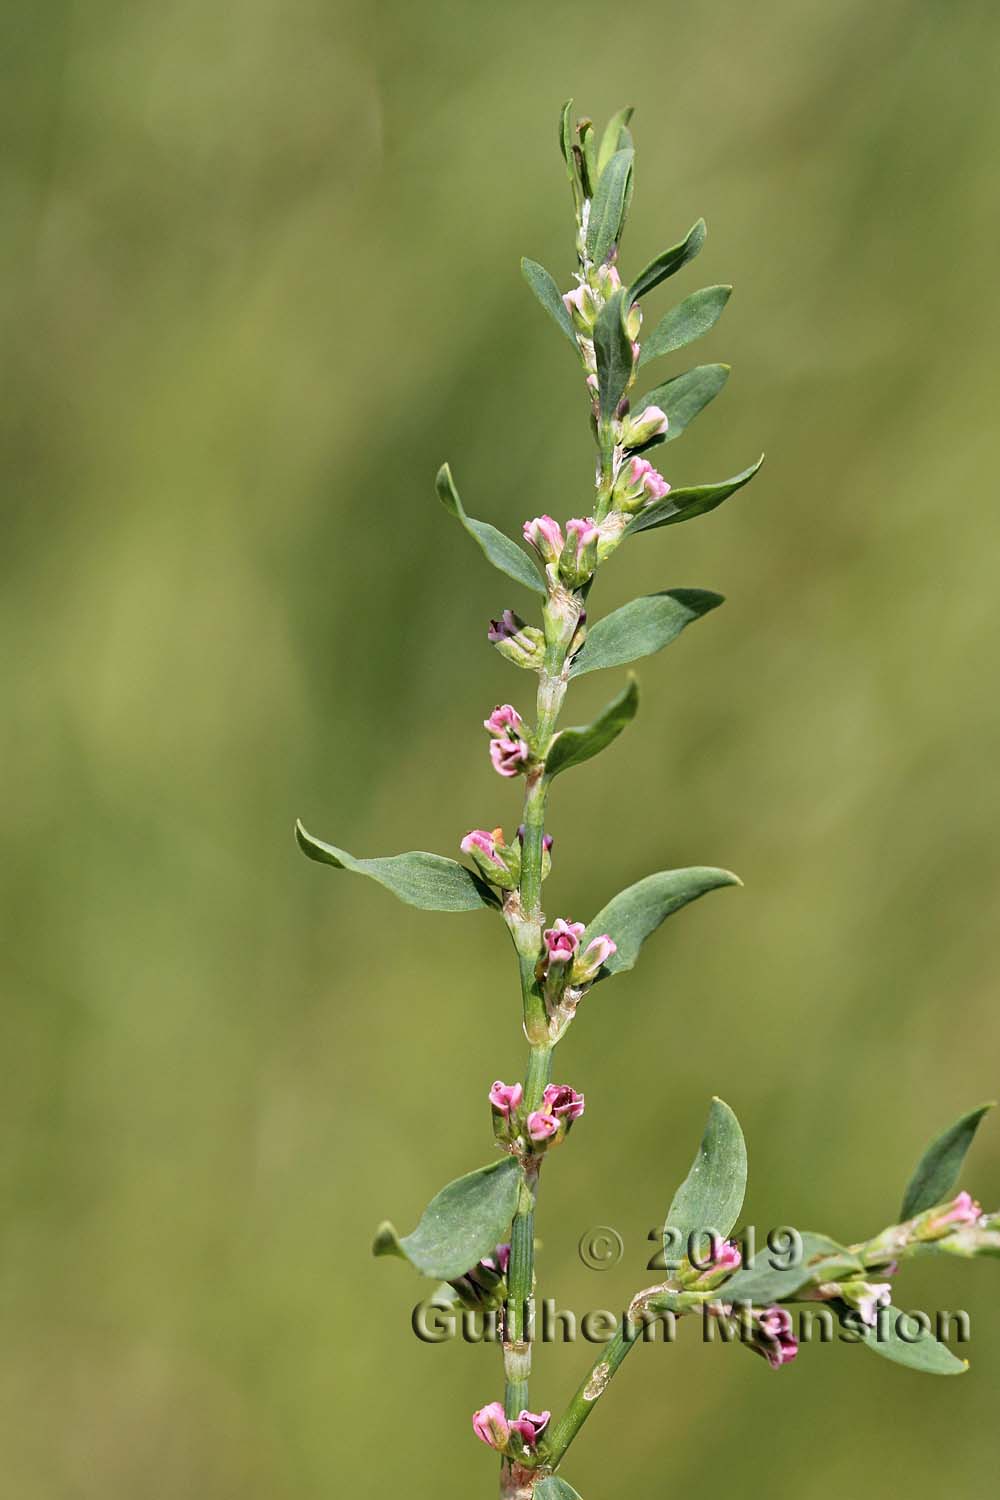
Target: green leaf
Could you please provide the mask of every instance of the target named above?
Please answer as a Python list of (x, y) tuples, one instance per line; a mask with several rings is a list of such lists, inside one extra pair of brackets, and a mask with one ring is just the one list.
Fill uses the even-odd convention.
[[(840, 1274), (851, 1272), (864, 1275), (864, 1266), (860, 1259), (850, 1251), (825, 1235), (803, 1231), (800, 1236), (802, 1243), (802, 1252), (795, 1265), (785, 1268), (776, 1268), (768, 1263), (768, 1250), (758, 1249), (754, 1266), (739, 1271), (724, 1284), (725, 1300), (751, 1303), (756, 1306), (765, 1306), (783, 1299), (790, 1299), (803, 1287), (817, 1280), (836, 1280)], [(823, 1275), (817, 1276), (821, 1266)]]
[(654, 502), (636, 515), (625, 529), (623, 536), (629, 536), (639, 532), (693, 519), (714, 509), (752, 480), (760, 468), (764, 458), (762, 454), (757, 462), (729, 480), (715, 484), (673, 489), (663, 500)]
[[(956, 1357), (944, 1343), (937, 1340), (932, 1331), (920, 1332), (920, 1324), (891, 1304), (880, 1312), (877, 1327), (867, 1329), (860, 1342), (867, 1348), (887, 1359), (924, 1373), (943, 1375), (955, 1375), (965, 1373), (969, 1362)], [(908, 1334), (904, 1339), (897, 1330), (901, 1326)]]
[(535, 1500), (582, 1500), (577, 1491), (559, 1476), (552, 1475), (544, 1478), (536, 1484), (533, 1493)]
[(634, 106), (628, 106), (616, 112), (609, 121), (603, 134), (597, 160), (597, 173), (599, 178), (611, 158), (615, 153), (630, 146), (631, 140), (627, 127), (634, 112)]
[(345, 851), (313, 837), (298, 820), (295, 829), (297, 842), (304, 853), (315, 861), (368, 876), (378, 882), (407, 904), (426, 910), (445, 911), (462, 911), (496, 907), (500, 904), (490, 887), (474, 873), (455, 860), (423, 851), (372, 859), (357, 859)]
[(556, 283), (548, 271), (538, 263), (523, 257), (521, 263), (522, 274), (542, 306), (573, 345), (574, 349), (578, 349), (576, 338), (570, 317)]
[(657, 405), (670, 419), (666, 434), (646, 445), (647, 448), (675, 440), (684, 432), (689, 424), (720, 392), (728, 379), (730, 367), (721, 363), (695, 367), (673, 378), (632, 403), (634, 412), (639, 412), (649, 405)]
[(940, 1136), (931, 1143), (918, 1163), (906, 1189), (900, 1214), (901, 1220), (907, 1220), (947, 1199), (956, 1185), (964, 1160), (981, 1120), (994, 1106), (994, 1102), (988, 1102), (965, 1114)]
[(605, 303), (594, 326), (594, 344), (597, 369), (600, 411), (605, 420), (611, 419), (631, 377), (633, 363), (631, 342), (624, 324), (625, 303), (623, 289), (618, 289)]
[(560, 114), (559, 131), (559, 142), (561, 153), (566, 164), (569, 177), (572, 182), (575, 176), (573, 164), (572, 116), (573, 98), (565, 102)]
[(574, 658), (569, 675), (574, 677), (603, 668), (623, 665), (659, 650), (675, 639), (686, 626), (722, 603), (722, 595), (703, 590), (673, 589), (634, 600), (596, 622), (588, 634), (582, 648)]
[(586, 248), (589, 259), (599, 265), (604, 262), (620, 235), (627, 187), (633, 164), (634, 153), (631, 147), (615, 152), (604, 169), (596, 185), (591, 205), (586, 238)]
[(591, 725), (568, 728), (559, 733), (553, 742), (546, 757), (546, 776), (550, 780), (563, 771), (582, 763), (596, 755), (614, 740), (635, 715), (638, 705), (638, 687), (634, 678), (630, 678), (626, 687), (619, 696), (610, 703)]
[(424, 1275), (447, 1282), (464, 1274), (508, 1238), (508, 1231), (516, 1209), (522, 1174), (516, 1159), (509, 1156), (470, 1173), (448, 1184), (427, 1206), (414, 1232), (400, 1239), (390, 1223), (381, 1225), (373, 1245), (373, 1255), (395, 1255), (405, 1258)]
[(679, 270), (698, 254), (704, 243), (707, 233), (707, 228), (704, 219), (699, 219), (691, 228), (684, 240), (662, 252), (648, 264), (629, 287), (628, 298), (629, 305), (640, 299), (656, 286)]
[(581, 941), (581, 951), (597, 936), (608, 933), (617, 945), (617, 952), (608, 959), (600, 976), (627, 971), (634, 966), (643, 943), (671, 914), (710, 891), (727, 886), (738, 886), (742, 884), (737, 876), (725, 870), (708, 867), (693, 867), (662, 872), (648, 876), (619, 893), (590, 922)]
[(687, 1177), (675, 1194), (667, 1216), (666, 1227), (675, 1231), (683, 1242), (708, 1230), (726, 1238), (736, 1222), (743, 1205), (747, 1178), (747, 1155), (744, 1137), (736, 1115), (725, 1102), (715, 1096), (712, 1100), (702, 1140)]
[(717, 322), (731, 295), (732, 287), (727, 285), (715, 285), (698, 290), (666, 313), (652, 333), (642, 342), (639, 363), (640, 367), (650, 359), (671, 353), (691, 343), (708, 332)]
[(490, 524), (470, 518), (464, 510), (452, 477), (449, 465), (445, 463), (440, 469), (436, 478), (436, 486), (439, 497), (447, 510), (457, 518), (469, 534), (475, 539), (487, 558), (499, 571), (537, 593), (546, 596), (546, 586), (535, 564), (511, 539)]

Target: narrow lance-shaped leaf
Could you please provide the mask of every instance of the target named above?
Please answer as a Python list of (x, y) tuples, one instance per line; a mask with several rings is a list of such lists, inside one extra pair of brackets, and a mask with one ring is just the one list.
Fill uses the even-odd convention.
[(597, 936), (607, 933), (615, 942), (618, 950), (606, 962), (598, 979), (633, 968), (646, 939), (673, 913), (712, 890), (743, 884), (737, 875), (725, 870), (709, 867), (691, 867), (683, 869), (659, 872), (646, 877), (619, 893), (589, 923), (581, 942), (581, 951)]
[(682, 1244), (708, 1231), (726, 1237), (736, 1222), (743, 1204), (747, 1178), (747, 1155), (744, 1137), (735, 1114), (725, 1102), (716, 1097), (712, 1101), (702, 1140), (687, 1177), (675, 1194), (667, 1216), (666, 1227), (675, 1232)]
[(763, 461), (763, 454), (757, 462), (731, 479), (715, 484), (673, 489), (663, 500), (655, 502), (636, 515), (625, 529), (624, 535), (628, 536), (639, 532), (689, 520), (710, 512), (751, 481), (759, 470)]
[(719, 394), (729, 377), (730, 366), (722, 364), (710, 364), (693, 368), (669, 380), (632, 403), (634, 410), (638, 412), (648, 405), (655, 405), (665, 412), (668, 418), (667, 432), (646, 444), (646, 448), (672, 441), (679, 437), (699, 413)]
[(604, 668), (623, 665), (659, 650), (675, 639), (685, 627), (722, 603), (722, 595), (703, 590), (673, 589), (634, 600), (599, 620), (591, 629), (582, 648), (574, 658), (569, 675), (573, 677)]
[(551, 1475), (542, 1479), (535, 1487), (533, 1491), (534, 1500), (583, 1500), (578, 1492), (562, 1478), (556, 1475)]
[(964, 1160), (980, 1122), (994, 1105), (990, 1101), (965, 1114), (931, 1144), (920, 1159), (909, 1182), (903, 1200), (900, 1218), (907, 1220), (947, 1199), (957, 1184)]
[(525, 257), (521, 259), (521, 268), (524, 278), (542, 306), (575, 348), (579, 349), (570, 317), (556, 283), (548, 271), (538, 263)]
[(890, 1305), (879, 1310), (876, 1326), (865, 1330), (861, 1340), (865, 1347), (887, 1359), (923, 1373), (942, 1375), (955, 1375), (965, 1373), (968, 1363), (954, 1355), (947, 1346), (936, 1338), (932, 1330), (925, 1329), (919, 1321), (894, 1306)]
[(589, 760), (610, 744), (635, 715), (638, 705), (638, 688), (635, 679), (631, 679), (620, 695), (608, 705), (599, 717), (591, 725), (568, 728), (557, 735), (546, 757), (546, 775), (550, 780), (563, 771)]
[(304, 853), (315, 861), (368, 876), (383, 886), (407, 904), (421, 909), (453, 912), (497, 907), (498, 901), (491, 888), (474, 873), (455, 860), (431, 853), (420, 851), (379, 858), (357, 859), (345, 851), (312, 836), (299, 821), (295, 829), (297, 842)]
[(725, 1301), (745, 1302), (760, 1306), (786, 1299), (793, 1299), (798, 1291), (812, 1282), (835, 1280), (844, 1275), (864, 1275), (863, 1262), (849, 1250), (827, 1236), (803, 1230), (800, 1234), (801, 1252), (790, 1267), (768, 1264), (768, 1251), (759, 1250), (754, 1266), (739, 1271), (725, 1282)]
[(695, 292), (665, 314), (655, 329), (642, 342), (639, 363), (640, 367), (651, 359), (674, 352), (688, 345), (711, 330), (722, 314), (733, 289), (727, 285), (715, 285)]
[(476, 541), (489, 561), (500, 571), (531, 590), (544, 596), (546, 592), (545, 584), (536, 566), (517, 544), (490, 524), (470, 518), (464, 510), (452, 477), (449, 465), (445, 463), (439, 471), (436, 480), (438, 495), (447, 510), (457, 518), (465, 529)]
[(521, 1169), (514, 1157), (505, 1157), (451, 1182), (429, 1203), (413, 1233), (400, 1238), (390, 1223), (384, 1223), (377, 1232), (372, 1253), (404, 1258), (426, 1276), (448, 1281), (464, 1274), (508, 1238), (508, 1230), (516, 1209), (522, 1177)]
[(628, 106), (616, 112), (609, 121), (603, 133), (597, 159), (597, 173), (599, 177), (614, 154), (622, 149), (627, 149), (631, 144), (631, 139), (627, 128), (634, 112), (634, 106)]
[(698, 254), (704, 243), (707, 233), (707, 228), (704, 219), (699, 219), (690, 230), (684, 240), (662, 252), (648, 264), (629, 287), (628, 296), (630, 305), (680, 269)]
[(631, 343), (623, 320), (626, 308), (624, 291), (620, 289), (609, 298), (598, 315), (593, 334), (597, 370), (600, 412), (605, 421), (612, 418), (631, 376), (633, 363)]
[(632, 171), (634, 152), (630, 147), (613, 154), (597, 181), (591, 205), (586, 238), (586, 248), (589, 259), (598, 264), (603, 263), (620, 235), (628, 182)]

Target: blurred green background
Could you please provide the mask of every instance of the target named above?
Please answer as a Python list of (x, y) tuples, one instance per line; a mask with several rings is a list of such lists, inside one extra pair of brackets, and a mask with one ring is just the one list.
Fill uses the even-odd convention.
[[(716, 515), (630, 546), (600, 580), (596, 610), (667, 585), (718, 588), (730, 602), (641, 669), (645, 705), (621, 743), (557, 788), (549, 914), (586, 918), (621, 886), (664, 865), (723, 863), (746, 881), (675, 918), (629, 975), (588, 1000), (556, 1070), (588, 1094), (589, 1115), (542, 1185), (540, 1287), (571, 1308), (620, 1307), (646, 1276), (647, 1238), (690, 1160), (712, 1092), (738, 1109), (751, 1145), (750, 1219), (860, 1237), (889, 1221), (924, 1141), (1000, 1085), (994, 949), (998, 903), (996, 365), (1000, 15), (986, 0), (773, 0), (761, 5), (379, 3), (38, 0), (7, 8), (2, 55), (3, 590), (4, 962), (0, 1304), (0, 1489), (20, 1500), (305, 1500), (333, 1495), (490, 1495), (495, 1467), (470, 1433), (469, 1412), (501, 1391), (494, 1350), (418, 1344), (407, 1321), (422, 1286), (403, 1265), (369, 1259), (370, 1231), (387, 1214), (407, 1230), (434, 1189), (491, 1154), (485, 1089), (523, 1066), (512, 956), (495, 920), (411, 912), (373, 885), (306, 864), (291, 841), (292, 816), (358, 854), (455, 847), (470, 825), (517, 824), (517, 792), (490, 773), (481, 718), (501, 698), (529, 709), (528, 682), (486, 648), (487, 615), (529, 602), (489, 568), (433, 497), (433, 473), (448, 457), (471, 512), (510, 529), (544, 508), (563, 518), (586, 509), (593, 456), (574, 361), (517, 273), (526, 252), (570, 285), (573, 223), (554, 127), (564, 97), (599, 118), (636, 103), (637, 192), (622, 261), (633, 270), (704, 213), (711, 235), (697, 265), (657, 293), (649, 317), (701, 284), (735, 282), (723, 323), (685, 360), (732, 360), (728, 391), (664, 457), (673, 483), (725, 477), (769, 450), (762, 478)], [(938, 1383), (844, 1347), (810, 1349), (777, 1376), (744, 1352), (681, 1341), (634, 1354), (565, 1468), (589, 1499), (738, 1485), (782, 1496), (975, 1493), (996, 1477), (1000, 1347), (996, 1265), (935, 1262), (903, 1282), (903, 1305), (970, 1310), (972, 1373)], [(559, 1408), (593, 1351), (540, 1350), (534, 1404)], [(1000, 1133), (995, 1123), (975, 1147), (965, 1184), (995, 1207), (1000, 1199)], [(575, 1245), (593, 1223), (620, 1229), (626, 1260), (602, 1275), (581, 1266)], [(616, 689), (607, 673), (573, 689), (571, 723)]]

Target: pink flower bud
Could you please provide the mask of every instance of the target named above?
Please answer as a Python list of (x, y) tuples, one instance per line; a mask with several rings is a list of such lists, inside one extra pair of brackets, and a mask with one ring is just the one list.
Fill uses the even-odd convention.
[(547, 970), (556, 965), (567, 964), (574, 958), (578, 950), (580, 940), (585, 930), (585, 925), (581, 923), (570, 923), (561, 918), (556, 920), (553, 927), (544, 931), (543, 938), (547, 955)]
[(577, 333), (588, 335), (592, 332), (598, 311), (598, 306), (590, 289), (581, 285), (564, 294), (562, 299)]
[(499, 1402), (492, 1402), (474, 1413), (472, 1419), (473, 1430), (478, 1438), (491, 1447), (502, 1450), (506, 1447), (509, 1441), (511, 1429), (506, 1420), (503, 1405)]
[(859, 1290), (856, 1295), (855, 1304), (864, 1323), (874, 1328), (877, 1323), (878, 1309), (889, 1305), (891, 1301), (892, 1287), (890, 1283), (867, 1283), (864, 1290)]
[(559, 1121), (553, 1115), (541, 1110), (536, 1110), (529, 1114), (527, 1121), (527, 1129), (529, 1137), (533, 1142), (540, 1143), (549, 1139), (559, 1131)]
[(550, 1084), (544, 1090), (542, 1103), (545, 1111), (558, 1118), (563, 1117), (574, 1121), (583, 1114), (585, 1105), (584, 1096), (567, 1085), (558, 1085)]
[(668, 417), (658, 406), (652, 405), (645, 407), (639, 414), (626, 418), (623, 423), (621, 438), (622, 444), (629, 448), (639, 448), (666, 434), (668, 427)]
[(511, 731), (515, 735), (520, 733), (523, 722), (518, 712), (509, 704), (496, 706), (488, 719), (483, 721), (485, 727), (493, 736), (504, 737)]
[(537, 1414), (523, 1409), (510, 1425), (511, 1432), (518, 1432), (526, 1448), (533, 1449), (537, 1446), (538, 1439), (549, 1424), (551, 1414), (548, 1410)]
[(572, 983), (577, 984), (592, 983), (602, 967), (617, 951), (617, 945), (606, 933), (593, 938), (574, 965), (572, 976)]
[(546, 515), (524, 522), (523, 533), (525, 540), (534, 547), (545, 563), (556, 563), (564, 547), (564, 539), (561, 528), (553, 518)]
[(489, 749), (490, 757), (493, 767), (499, 775), (507, 778), (516, 777), (524, 768), (524, 764), (529, 758), (529, 750), (525, 741), (505, 738), (491, 740)]
[(622, 467), (615, 482), (613, 497), (615, 508), (628, 513), (636, 513), (649, 504), (665, 497), (670, 492), (670, 485), (648, 460), (636, 455)]
[(509, 1119), (512, 1112), (519, 1108), (523, 1095), (523, 1086), (519, 1083), (508, 1085), (497, 1079), (493, 1084), (489, 1093), (489, 1100), (493, 1110)]
[(496, 1246), (494, 1253), (494, 1258), (501, 1274), (506, 1276), (509, 1268), (509, 1264), (511, 1248), (509, 1242)]
[(495, 841), (492, 833), (477, 829), (469, 832), (462, 840), (460, 846), (461, 852), (471, 855), (476, 849), (488, 858), (493, 858), (495, 854)]
[(529, 670), (536, 670), (541, 666), (544, 655), (545, 641), (543, 632), (536, 627), (529, 626), (510, 609), (504, 611), (500, 619), (490, 621), (487, 637), (489, 642), (497, 647), (501, 654), (516, 665)]
[(566, 524), (567, 542), (571, 536), (575, 541), (576, 556), (578, 563), (587, 546), (596, 543), (599, 533), (592, 520), (593, 519), (571, 519)]
[(794, 1334), (791, 1316), (785, 1308), (775, 1306), (756, 1314), (757, 1336), (751, 1346), (766, 1358), (772, 1369), (776, 1369), (795, 1358), (798, 1351), (798, 1344)]

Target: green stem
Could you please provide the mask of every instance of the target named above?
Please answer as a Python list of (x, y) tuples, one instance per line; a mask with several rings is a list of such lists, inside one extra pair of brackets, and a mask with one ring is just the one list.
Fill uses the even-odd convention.
[(545, 1461), (548, 1468), (556, 1468), (612, 1378), (635, 1343), (640, 1341), (641, 1329), (626, 1320), (616, 1335), (602, 1351), (563, 1414), (549, 1431), (547, 1437)]

